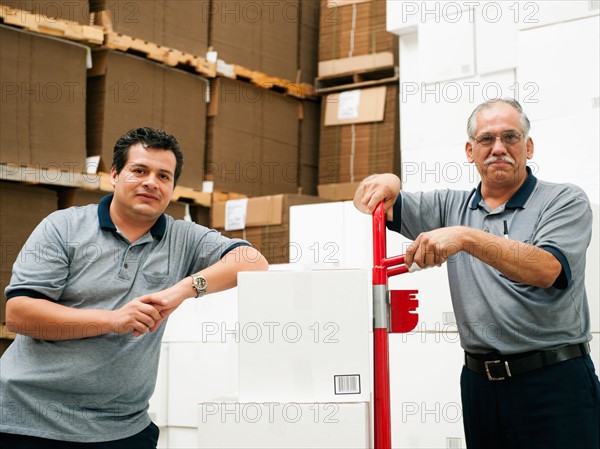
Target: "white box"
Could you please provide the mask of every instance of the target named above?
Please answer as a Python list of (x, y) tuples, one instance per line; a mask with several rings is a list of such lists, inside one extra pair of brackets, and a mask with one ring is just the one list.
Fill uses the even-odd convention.
[[(532, 160), (528, 162), (536, 176), (546, 181), (562, 183), (573, 183), (584, 189), (592, 204), (598, 204), (600, 200), (600, 178), (598, 174), (598, 168), (600, 164), (600, 108), (588, 112), (543, 120), (532, 121), (531, 136), (535, 144), (535, 152)], [(570, 151), (576, 151), (578, 157), (565, 157)]]
[(295, 206), (290, 207), (290, 263), (296, 264), (306, 268), (325, 267), (332, 269), (343, 267), (343, 257), (339, 252), (344, 246), (343, 235), (340, 231), (343, 225), (344, 209), (343, 202), (324, 203)]
[[(440, 8), (440, 13), (431, 18), (431, 15), (425, 16), (426, 20), (420, 20), (418, 25), (421, 77), (424, 82), (429, 83), (475, 76), (474, 33), (474, 27), (472, 17), (468, 11), (462, 10), (456, 2), (449, 2)], [(428, 2), (420, 2), (423, 8)], [(441, 2), (430, 2), (436, 6)]]
[(590, 354), (595, 367), (596, 374), (600, 376), (600, 333), (592, 333), (592, 340), (590, 344), (591, 353)]
[(149, 401), (149, 407), (148, 412), (153, 422), (159, 427), (167, 425), (168, 403), (168, 378), (169, 356), (169, 348), (167, 343), (161, 343), (160, 358), (158, 368), (157, 380), (153, 394)]
[(600, 10), (600, 2), (595, 0), (589, 1), (547, 1), (525, 2), (513, 2), (511, 10), (513, 18), (520, 29), (526, 29), (539, 27), (598, 15)]
[(476, 59), (477, 73), (481, 75), (516, 68), (518, 63), (518, 27), (514, 17), (518, 15), (516, 2), (485, 2), (475, 7), (475, 25)]
[(197, 403), (214, 400), (224, 397), (236, 397), (238, 388), (238, 361), (237, 344), (231, 341), (226, 343), (211, 342), (207, 343), (170, 343), (169, 348), (168, 393), (168, 425), (180, 427), (197, 427)]
[(414, 332), (406, 334), (395, 334), (390, 337), (390, 358), (392, 443), (393, 447), (410, 449), (427, 448), (465, 447), (460, 389), (460, 376), (464, 359), (464, 355), (457, 332), (441, 332), (431, 333)]
[(168, 431), (169, 431), (168, 427), (160, 427), (159, 425), (159, 438), (157, 444), (157, 449), (169, 449), (168, 438)]
[(425, 153), (450, 146), (457, 146), (459, 151), (445, 154), (440, 164), (449, 162), (467, 165), (464, 149), (467, 138), (467, 121), (474, 108), (485, 100), (497, 97), (518, 97), (520, 87), (515, 81), (515, 71), (510, 69), (491, 74), (472, 76), (456, 80), (428, 83), (413, 79), (401, 79), (400, 99), (402, 107), (401, 118), (401, 127), (402, 169), (407, 168), (404, 156), (408, 151), (419, 151)]
[[(336, 236), (336, 244), (340, 247), (336, 255), (338, 264), (344, 268), (352, 268), (361, 267), (369, 270), (373, 267), (372, 250), (372, 218), (356, 210), (351, 200), (343, 203), (330, 203), (313, 205), (293, 206), (290, 211), (290, 235), (299, 246), (305, 249), (308, 245), (323, 247), (331, 241), (319, 240), (323, 236)], [(418, 330), (445, 330), (454, 322), (446, 269), (442, 267), (429, 269), (414, 273), (395, 276), (389, 280), (389, 289), (419, 290), (418, 298), (420, 302), (418, 310), (419, 318)], [(388, 257), (404, 254), (411, 241), (397, 233), (387, 230), (386, 235)], [(419, 183), (404, 181), (406, 186)], [(308, 260), (306, 266), (312, 261)], [(371, 303), (368, 310), (372, 309)], [(327, 217), (324, 221), (321, 217)]]
[(591, 332), (597, 333), (600, 332), (600, 281), (598, 275), (600, 271), (600, 228), (598, 224), (600, 223), (600, 209), (598, 204), (592, 204), (593, 217), (592, 238), (591, 242), (586, 254), (586, 291), (590, 309), (591, 327)]
[(267, 401), (290, 402), (362, 402), (370, 400), (371, 386), (371, 363), (369, 337), (371, 328), (369, 309), (371, 288), (368, 270), (317, 270), (313, 271), (244, 272), (239, 274), (239, 320), (241, 335), (239, 346), (239, 370), (240, 402), (263, 402)]
[(421, 18), (421, 12), (417, 2), (391, 0), (387, 0), (386, 7), (386, 30), (391, 33), (399, 36), (403, 36), (407, 34), (415, 33), (418, 28), (418, 24)]
[(370, 434), (369, 403), (281, 403), (275, 402), (261, 403), (224, 402), (220, 403), (199, 403), (198, 441), (201, 448), (358, 448), (370, 448)]
[(372, 221), (370, 216), (361, 213), (356, 209), (351, 201), (294, 206), (290, 207), (290, 261), (294, 264), (310, 269), (319, 268), (333, 269), (342, 268), (346, 269), (365, 268), (372, 268)]
[(599, 87), (600, 45), (600, 18), (596, 16), (553, 25), (521, 31), (519, 35), (519, 66), (517, 72), (517, 79), (522, 93), (520, 101), (531, 120), (537, 120), (583, 114), (598, 108)]
[[(166, 438), (167, 444), (164, 449), (195, 449), (199, 447), (198, 438), (198, 431), (196, 424), (193, 428), (177, 427), (170, 427), (166, 428)], [(195, 417), (197, 415), (197, 411), (194, 414)], [(219, 447), (223, 448), (223, 446), (214, 446)]]
[[(164, 342), (199, 342), (222, 341), (221, 333), (215, 330), (228, 329), (233, 329), (237, 320), (237, 287), (225, 291), (209, 294), (201, 298), (189, 298), (182, 303), (177, 310), (170, 315), (163, 338)], [(230, 333), (227, 338), (232, 338)]]

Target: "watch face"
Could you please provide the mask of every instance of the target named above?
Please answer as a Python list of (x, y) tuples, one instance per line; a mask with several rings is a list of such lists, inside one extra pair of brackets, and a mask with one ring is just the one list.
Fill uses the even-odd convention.
[(199, 276), (194, 278), (194, 284), (197, 289), (202, 290), (206, 289), (207, 282), (206, 281), (204, 277)]

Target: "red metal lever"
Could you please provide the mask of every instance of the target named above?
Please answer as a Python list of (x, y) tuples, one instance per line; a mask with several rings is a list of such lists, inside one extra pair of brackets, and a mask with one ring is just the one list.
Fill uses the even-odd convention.
[(388, 277), (409, 272), (409, 268), (404, 263), (405, 255), (386, 258), (386, 219), (383, 201), (376, 208), (373, 214), (373, 277), (374, 353), (374, 435), (375, 449), (391, 449), (390, 387), (389, 380), (389, 355), (388, 332), (409, 332), (418, 324), (418, 314), (414, 313), (418, 305), (416, 298), (417, 290), (399, 290), (388, 292)]

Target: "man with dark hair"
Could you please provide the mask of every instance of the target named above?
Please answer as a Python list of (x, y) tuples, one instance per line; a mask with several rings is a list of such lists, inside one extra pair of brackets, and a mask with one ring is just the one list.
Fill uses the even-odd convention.
[(175, 156), (176, 162), (176, 166), (174, 174), (174, 183), (176, 186), (183, 168), (183, 153), (175, 137), (167, 134), (163, 131), (145, 127), (130, 130), (128, 133), (120, 137), (115, 144), (114, 148), (112, 165), (119, 174), (124, 167), (128, 159), (129, 149), (134, 145), (140, 143), (144, 148), (170, 150)]
[(161, 342), (166, 319), (185, 299), (223, 290), (236, 286), (238, 271), (266, 270), (268, 265), (263, 256), (246, 241), (226, 238), (216, 231), (193, 223), (175, 219), (163, 213), (171, 198), (183, 161), (177, 140), (161, 131), (141, 127), (131, 131), (117, 141), (111, 175), (114, 193), (103, 198), (98, 204), (56, 211), (40, 223), (22, 249), (13, 267), (11, 282), (5, 291), (7, 327), (18, 335), (0, 361), (0, 441), (5, 448), (71, 448), (88, 447), (114, 449), (156, 448), (158, 429), (151, 421), (147, 411), (156, 380)]
[(480, 186), (470, 191), (442, 190), (415, 193), (400, 191), (400, 180), (393, 174), (374, 175), (365, 179), (356, 191), (354, 204), (360, 211), (371, 213), (380, 202), (384, 201), (389, 228), (415, 241), (406, 252), (406, 264), (425, 267), (447, 263), (450, 290), (465, 360), (461, 378), (463, 414), (467, 446), (472, 449), (600, 448), (600, 387), (589, 352), (590, 316), (585, 287), (585, 256), (591, 237), (592, 213), (588, 199), (582, 189), (573, 185), (549, 183), (536, 178), (526, 164), (533, 155), (534, 145), (529, 133), (530, 123), (520, 104), (512, 99), (494, 99), (478, 106), (468, 120), (466, 150), (467, 161), (475, 164), (481, 177)]

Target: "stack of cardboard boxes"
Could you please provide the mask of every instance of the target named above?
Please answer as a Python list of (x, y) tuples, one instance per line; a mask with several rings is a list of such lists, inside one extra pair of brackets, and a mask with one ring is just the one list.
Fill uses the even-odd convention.
[(333, 199), (351, 199), (358, 182), (370, 174), (377, 172), (393, 172), (399, 174), (400, 167), (399, 152), (399, 118), (398, 81), (394, 76), (397, 66), (397, 38), (386, 31), (386, 2), (370, 0), (332, 1), (322, 0), (322, 15), (319, 38), (319, 63), (317, 85), (329, 87), (323, 90), (319, 162), (319, 195)]
[(138, 38), (159, 45), (195, 55), (204, 56), (208, 45), (208, 19), (209, 15), (208, 2), (203, 0), (163, 0), (141, 1), (106, 0), (90, 0), (90, 10), (95, 13), (95, 22), (103, 25), (117, 33)]
[[(213, 204), (211, 227), (221, 230), (223, 234), (233, 238), (241, 238), (250, 241), (267, 259), (272, 264), (284, 264), (298, 257), (294, 243), (290, 241), (290, 206), (327, 202), (327, 200), (314, 196), (290, 194), (282, 194), (251, 198), (246, 200), (234, 200), (228, 203), (223, 202)], [(243, 229), (241, 227), (238, 223), (243, 223)]]
[[(180, 66), (172, 67), (154, 62), (143, 55), (81, 44), (2, 26), (2, 73), (3, 95), (2, 110), (1, 163), (82, 173), (86, 171), (86, 157), (98, 157), (100, 172), (110, 172), (114, 141), (132, 127), (147, 126), (163, 129), (177, 136), (185, 153), (184, 170), (178, 185), (202, 190), (206, 181), (212, 181), (214, 190), (234, 192), (252, 197), (286, 193), (316, 195), (320, 104), (315, 100), (301, 100), (262, 86), (221, 76), (209, 80)], [(3, 6), (39, 22), (42, 28), (50, 30), (62, 19), (84, 24), (96, 23), (113, 32), (195, 55), (206, 56), (209, 48), (218, 59), (269, 75), (313, 84), (317, 69), (316, 49), (318, 38), (319, 2), (296, 0), (281, 3), (263, 2), (181, 1), (57, 0), (0, 0)], [(192, 212), (192, 217), (202, 217), (203, 225), (210, 225), (209, 214)], [(63, 191), (60, 207), (68, 206), (72, 197)], [(77, 195), (79, 201), (95, 199), (82, 193)]]

